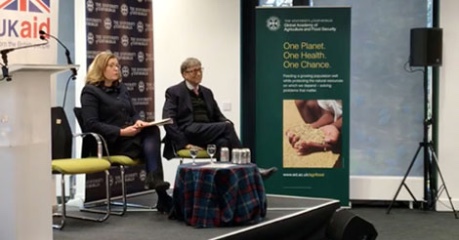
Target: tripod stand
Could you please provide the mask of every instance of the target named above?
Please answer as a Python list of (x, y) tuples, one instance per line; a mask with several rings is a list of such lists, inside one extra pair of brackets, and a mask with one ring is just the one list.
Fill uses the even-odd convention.
[[(416, 204), (418, 202), (414, 195), (406, 184), (405, 182), (422, 148), (423, 149), (424, 159), (424, 200), (422, 206), (425, 211), (433, 208), (441, 193), (444, 189), (456, 219), (458, 219), (457, 213), (454, 207), (439, 166), (437, 156), (434, 149), (432, 141), (429, 141), (429, 127), (432, 123), (432, 120), (428, 118), (428, 102), (427, 98), (428, 94), (428, 85), (427, 66), (425, 66), (424, 71), (424, 118), (425, 120), (423, 126), (423, 139), (418, 148), (395, 194), (391, 203), (388, 208), (386, 213), (389, 214), (402, 187), (404, 186)], [(442, 183), (437, 193), (437, 189), (433, 188), (434, 183), (433, 174), (437, 171)]]

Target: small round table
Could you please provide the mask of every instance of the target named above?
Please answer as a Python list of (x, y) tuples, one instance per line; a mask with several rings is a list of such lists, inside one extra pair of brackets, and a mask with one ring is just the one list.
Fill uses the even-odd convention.
[(183, 220), (189, 225), (200, 228), (249, 224), (260, 222), (266, 215), (267, 207), (267, 201), (263, 181), (258, 169), (255, 164), (249, 164), (239, 165), (228, 163), (198, 163), (195, 165), (190, 164), (179, 165), (177, 171), (173, 193), (174, 206), (177, 219)]

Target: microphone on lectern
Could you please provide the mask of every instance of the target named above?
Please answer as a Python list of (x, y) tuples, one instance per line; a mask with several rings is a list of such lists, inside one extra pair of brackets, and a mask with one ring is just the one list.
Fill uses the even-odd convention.
[[(70, 52), (68, 48), (56, 37), (50, 34), (49, 34), (42, 30), (39, 31), (40, 37), (40, 38), (44, 37), (44, 35), (48, 36), (56, 40), (65, 50), (65, 54), (67, 59), (67, 63), (70, 65), (74, 64), (73, 63), (70, 56)], [(74, 81), (75, 80), (77, 75), (77, 71), (75, 68), (71, 68), (72, 73), (73, 77)]]
[(40, 37), (40, 39), (46, 41), (46, 42), (38, 44), (27, 45), (14, 48), (11, 48), (0, 50), (0, 54), (3, 62), (2, 67), (2, 73), (3, 77), (0, 80), (6, 79), (7, 81), (11, 81), (11, 76), (9, 76), (8, 69), (8, 59), (7, 54), (13, 51), (21, 49), (36, 47), (41, 46), (48, 44), (48, 40), (44, 38)]
[(20, 47), (6, 49), (0, 50), (0, 52), (3, 62), (3, 63), (6, 67), (8, 64), (7, 54), (10, 52), (21, 49), (36, 47), (48, 44), (48, 40), (47, 40), (44, 38), (39, 38), (42, 40), (46, 41), (45, 43), (35, 44), (22, 46)]

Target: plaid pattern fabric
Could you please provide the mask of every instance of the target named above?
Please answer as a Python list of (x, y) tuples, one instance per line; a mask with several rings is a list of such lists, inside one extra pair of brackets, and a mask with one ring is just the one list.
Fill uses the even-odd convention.
[(206, 163), (200, 163), (196, 165), (184, 164), (178, 166), (173, 195), (174, 205), (177, 219), (183, 220), (189, 225), (200, 228), (249, 224), (260, 222), (266, 216), (267, 206), (267, 201), (262, 179), (257, 167), (253, 164), (241, 165), (235, 165), (227, 168), (205, 167)]

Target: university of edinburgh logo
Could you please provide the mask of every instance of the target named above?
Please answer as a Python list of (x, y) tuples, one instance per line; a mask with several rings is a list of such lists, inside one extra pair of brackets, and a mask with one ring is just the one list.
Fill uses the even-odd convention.
[(269, 30), (273, 31), (277, 31), (281, 26), (281, 21), (278, 17), (274, 16), (270, 16), (266, 21), (266, 26)]

